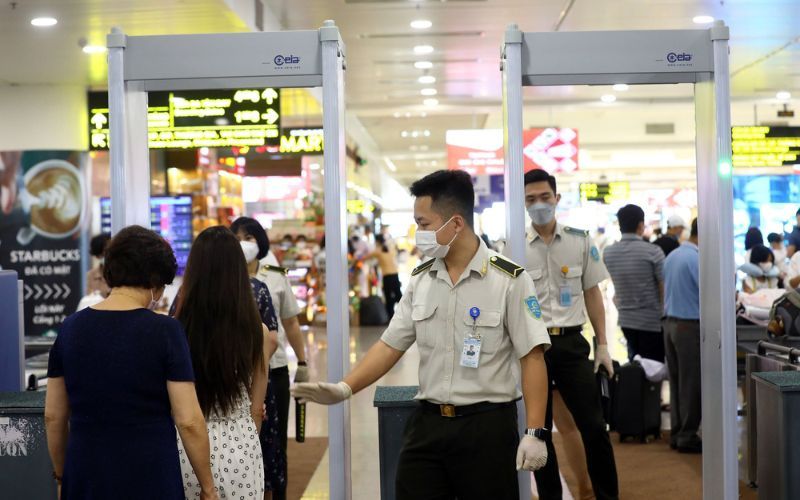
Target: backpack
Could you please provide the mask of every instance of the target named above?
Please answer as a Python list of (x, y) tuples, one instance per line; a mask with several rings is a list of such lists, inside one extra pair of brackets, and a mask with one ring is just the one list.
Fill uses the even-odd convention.
[(770, 320), (767, 328), (769, 336), (773, 338), (777, 338), (791, 336), (795, 337), (800, 336), (800, 290), (794, 289), (788, 291), (774, 302), (770, 311)]

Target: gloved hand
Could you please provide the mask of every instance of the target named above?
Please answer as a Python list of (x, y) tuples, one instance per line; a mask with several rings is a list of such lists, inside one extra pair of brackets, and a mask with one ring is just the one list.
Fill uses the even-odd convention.
[(594, 369), (595, 373), (597, 373), (601, 365), (605, 367), (608, 373), (609, 377), (613, 377), (614, 374), (613, 363), (609, 353), (607, 344), (598, 344), (595, 350), (594, 365)]
[(352, 396), (352, 389), (343, 381), (336, 384), (322, 382), (310, 383), (297, 383), (290, 389), (293, 397), (300, 399), (300, 403), (314, 402), (319, 404), (330, 405), (336, 404), (345, 400)]
[(516, 459), (516, 466), (517, 470), (535, 471), (541, 468), (546, 464), (548, 457), (546, 443), (538, 438), (528, 435), (524, 435), (520, 441), (517, 452)]
[(294, 381), (297, 385), (297, 383), (304, 383), (309, 381), (309, 371), (307, 366), (302, 365), (298, 365), (295, 375)]

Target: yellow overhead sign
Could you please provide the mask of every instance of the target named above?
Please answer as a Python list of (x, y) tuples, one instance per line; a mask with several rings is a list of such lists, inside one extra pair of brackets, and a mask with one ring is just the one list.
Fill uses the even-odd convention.
[(629, 199), (630, 191), (630, 187), (629, 182), (612, 182), (608, 183), (580, 183), (580, 194), (582, 202), (592, 201), (596, 201), (608, 204), (620, 201), (625, 201)]
[(800, 152), (800, 127), (785, 127), (752, 126), (748, 127), (732, 127), (732, 162), (734, 168), (751, 167), (778, 167), (795, 165), (799, 164), (798, 159)]

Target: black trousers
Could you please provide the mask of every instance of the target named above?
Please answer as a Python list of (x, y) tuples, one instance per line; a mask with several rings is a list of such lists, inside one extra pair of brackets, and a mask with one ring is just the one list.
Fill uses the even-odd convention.
[(463, 417), (448, 418), (420, 407), (415, 411), (406, 426), (396, 477), (396, 500), (519, 500), (519, 495), (515, 460), (519, 439), (516, 406), (512, 404), (506, 407)]
[[(288, 425), (290, 398), (290, 390), (289, 392), (290, 380), (289, 371), (288, 366), (269, 370), (269, 384), (273, 385), (273, 390), (275, 391), (279, 417), (279, 428), (280, 442), (284, 456), (286, 456), (288, 443)], [(272, 498), (275, 500), (286, 500), (286, 489), (278, 490), (272, 492)], [(286, 484), (288, 484), (288, 471), (287, 478)]]
[(664, 363), (665, 361), (665, 347), (663, 330), (655, 331), (647, 331), (622, 327), (622, 331), (626, 339), (628, 348), (629, 360), (633, 360), (636, 355), (640, 355), (641, 357), (658, 361)]
[[(617, 499), (619, 495), (616, 467), (612, 446), (607, 432), (600, 402), (600, 397), (592, 363), (589, 359), (590, 346), (583, 336), (577, 333), (560, 336), (550, 336), (551, 346), (545, 354), (549, 377), (559, 391), (581, 434), (585, 449), (588, 471), (596, 498), (600, 500)], [(557, 459), (553, 443), (548, 441), (548, 461), (545, 467), (534, 473), (540, 500), (562, 500), (562, 490)], [(546, 428), (552, 428), (552, 397), (548, 402), (546, 418)]]
[(402, 296), (401, 285), (398, 274), (389, 274), (383, 276), (383, 290), (386, 309), (389, 319), (393, 318), (395, 305), (399, 302)]
[(674, 446), (691, 446), (701, 441), (698, 435), (701, 422), (701, 359), (700, 322), (668, 318), (663, 321), (669, 375), (671, 419), (671, 441)]

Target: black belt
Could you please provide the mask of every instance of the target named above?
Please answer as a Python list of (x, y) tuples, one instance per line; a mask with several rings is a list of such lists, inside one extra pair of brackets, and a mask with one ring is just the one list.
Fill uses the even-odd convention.
[(579, 334), (583, 331), (581, 326), (573, 326), (571, 327), (551, 327), (547, 328), (549, 335), (554, 336), (561, 336), (575, 334)]
[(428, 411), (439, 414), (443, 417), (452, 418), (472, 415), (476, 414), (509, 407), (510, 406), (515, 406), (517, 400), (502, 403), (484, 402), (461, 406), (457, 406), (448, 404), (438, 404), (423, 400), (419, 401), (422, 409)]
[(670, 321), (680, 322), (691, 323), (698, 323), (701, 321), (698, 319), (684, 319), (675, 317), (667, 316), (666, 315), (665, 320)]
[(269, 369), (269, 373), (270, 375), (275, 374), (285, 373), (289, 373), (289, 370), (288, 365), (286, 366), (274, 368)]

